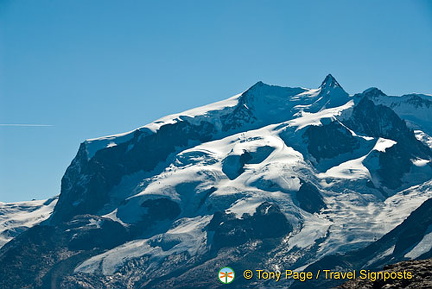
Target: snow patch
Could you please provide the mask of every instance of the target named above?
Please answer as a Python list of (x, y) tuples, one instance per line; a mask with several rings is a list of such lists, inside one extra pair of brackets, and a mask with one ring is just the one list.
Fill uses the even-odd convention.
[(376, 143), (373, 149), (374, 150), (382, 152), (384, 152), (389, 148), (396, 144), (397, 142), (392, 140), (383, 138), (379, 138)]
[(416, 160), (412, 160), (413, 164), (418, 167), (423, 167), (427, 165), (430, 161), (429, 160), (421, 159), (414, 159)]
[(350, 100), (344, 105), (338, 107), (325, 109), (315, 113), (306, 112), (302, 112), (300, 117), (291, 120), (287, 122), (290, 127), (296, 127), (296, 130), (299, 130), (308, 126), (322, 126), (322, 119), (328, 119), (335, 120), (338, 116), (342, 116), (344, 111), (348, 110), (354, 106), (354, 101)]
[(429, 252), (432, 248), (432, 225), (429, 225), (422, 240), (409, 252), (403, 256), (411, 259), (415, 259), (419, 257), (423, 254)]

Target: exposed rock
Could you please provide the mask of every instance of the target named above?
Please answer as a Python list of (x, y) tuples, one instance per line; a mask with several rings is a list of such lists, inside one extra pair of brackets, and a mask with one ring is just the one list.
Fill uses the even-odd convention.
[(336, 122), (332, 122), (328, 124), (320, 126), (312, 126), (308, 127), (304, 135), (307, 141), (309, 153), (317, 160), (333, 158), (341, 154), (351, 152), (359, 147), (359, 139), (354, 137), (348, 129)]
[(208, 226), (208, 230), (215, 232), (213, 239), (213, 248), (218, 249), (224, 247), (234, 247), (254, 239), (258, 239), (282, 237), (292, 231), (292, 225), (290, 224), (277, 205), (265, 202), (258, 206), (255, 213), (252, 215), (244, 214), (240, 219), (236, 218), (234, 214), (230, 213), (220, 212), (215, 213), (211, 221)]
[(306, 182), (304, 182), (301, 186), (299, 190), (296, 194), (297, 199), (301, 208), (306, 211), (310, 213), (317, 213), (322, 209), (326, 208), (326, 204), (324, 203), (323, 198), (319, 192), (319, 191), (313, 184)]
[(55, 288), (56, 284), (65, 276), (72, 273), (74, 268), (81, 262), (92, 255), (96, 254), (124, 243), (128, 238), (128, 234), (125, 228), (112, 220), (93, 215), (83, 215), (74, 217), (70, 222), (57, 226), (37, 225), (24, 232), (17, 238), (5, 245), (0, 251), (0, 263), (9, 265), (0, 267), (0, 288), (18, 289), (25, 288)]
[(365, 280), (359, 279), (349, 281), (338, 287), (338, 289), (403, 289), (401, 288), (410, 289), (428, 289), (432, 288), (432, 259), (423, 260), (407, 261), (391, 265), (385, 266), (383, 272), (402, 272), (404, 271), (412, 273), (412, 278), (393, 279), (393, 278), (386, 280), (380, 279), (373, 281), (366, 279)]

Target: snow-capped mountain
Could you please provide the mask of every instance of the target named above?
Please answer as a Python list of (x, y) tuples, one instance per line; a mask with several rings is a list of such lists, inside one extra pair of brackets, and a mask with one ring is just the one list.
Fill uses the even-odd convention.
[[(430, 209), (432, 177), (430, 125), (430, 96), (415, 94), (390, 98), (375, 87), (350, 97), (332, 75), (328, 75), (318, 89), (279, 87), (258, 82), (246, 91), (227, 100), (161, 119), (128, 133), (89, 140), (82, 143), (77, 154), (62, 179), (61, 193), (51, 218), (21, 234), (0, 250), (1, 275), (0, 286), (11, 288), (217, 288), (221, 285), (215, 276), (221, 267), (229, 266), (240, 272), (246, 269), (280, 270), (314, 268), (320, 264), (354, 268), (365, 266), (372, 268), (386, 263), (425, 256), (431, 252), (430, 229), (432, 222), (423, 212)], [(246, 280), (240, 276), (230, 285), (239, 288), (284, 288), (293, 280)], [(410, 232), (412, 238), (406, 239), (404, 234), (420, 218), (422, 222), (421, 229)], [(300, 283), (293, 286), (316, 286), (311, 283)], [(361, 262), (354, 257), (362, 249)]]
[(400, 97), (388, 96), (380, 90), (376, 88), (370, 88), (363, 93), (377, 104), (382, 104), (391, 108), (403, 119), (407, 122), (408, 126), (414, 129), (420, 128), (428, 134), (432, 134), (432, 115), (429, 113), (432, 106), (432, 95), (420, 94), (413, 93), (401, 96)]
[(0, 248), (6, 243), (27, 229), (47, 219), (51, 215), (57, 201), (57, 197), (46, 200), (39, 200), (11, 203), (0, 203)]

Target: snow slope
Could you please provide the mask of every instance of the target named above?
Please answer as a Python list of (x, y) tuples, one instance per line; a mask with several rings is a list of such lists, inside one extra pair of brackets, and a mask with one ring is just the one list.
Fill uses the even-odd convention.
[(0, 203), (0, 247), (1, 247), (22, 232), (31, 227), (47, 219), (51, 214), (57, 201), (57, 198), (46, 200), (40, 200), (11, 203)]

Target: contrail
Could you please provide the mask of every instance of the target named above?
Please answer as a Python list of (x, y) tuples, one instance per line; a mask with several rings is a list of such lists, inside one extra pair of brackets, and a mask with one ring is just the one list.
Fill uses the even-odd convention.
[(54, 125), (46, 124), (0, 124), (0, 126), (7, 127), (7, 126), (12, 127), (51, 127)]

